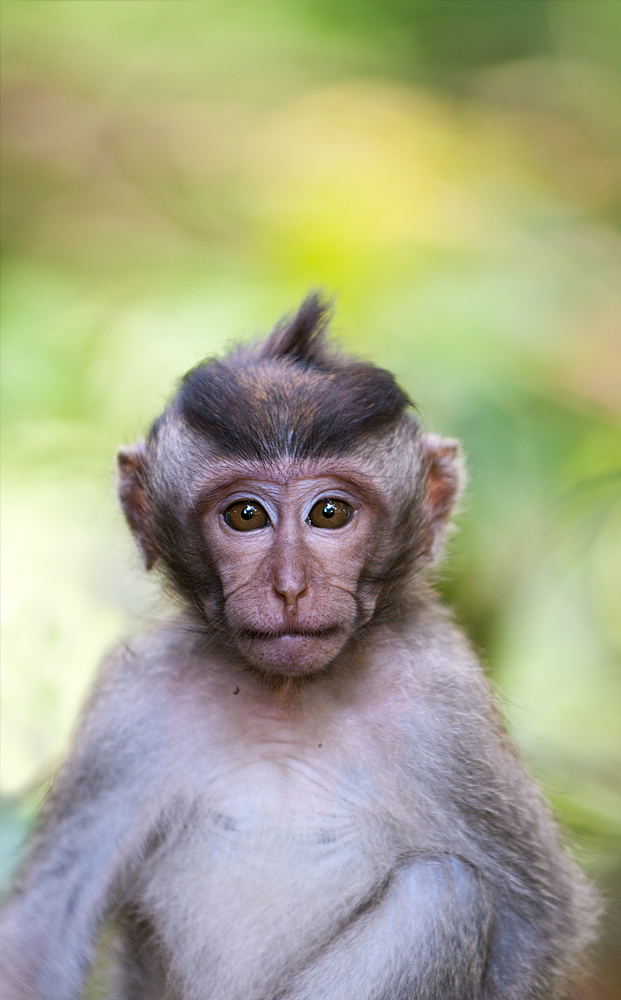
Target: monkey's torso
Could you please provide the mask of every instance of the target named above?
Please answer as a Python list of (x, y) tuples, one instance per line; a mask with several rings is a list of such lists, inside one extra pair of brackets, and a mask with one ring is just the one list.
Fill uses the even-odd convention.
[[(243, 760), (223, 756), (203, 770), (204, 787), (188, 789), (179, 811), (187, 821), (147, 864), (134, 899), (169, 946), (176, 964), (209, 984), (208, 998), (261, 997), (268, 981), (281, 979), (283, 969), (307, 960), (349, 920), (356, 909), (377, 889), (395, 862), (395, 850), (386, 855), (391, 832), (385, 816), (378, 812), (379, 790), (364, 787), (365, 775), (356, 772), (355, 759), (331, 767), (284, 739), (259, 746)], [(231, 928), (235, 928), (237, 945), (231, 948)]]
[[(189, 684), (181, 671), (173, 691), (163, 697), (157, 739), (174, 743), (176, 800), (169, 805), (167, 826), (132, 888), (129, 910), (148, 920), (157, 938), (164, 942), (162, 961), (172, 955), (169, 977), (178, 966), (209, 987), (201, 997), (211, 1000), (262, 997), (269, 981), (279, 982), (285, 969), (304, 965), (377, 893), (409, 846), (408, 818), (417, 819), (412, 789), (399, 771), (405, 764), (405, 734), (378, 723), (377, 702), (373, 705), (373, 721), (364, 718), (378, 692), (373, 682), (362, 697), (322, 698), (319, 704), (269, 691), (257, 708), (257, 680), (248, 674), (222, 675), (200, 660), (188, 664)], [(375, 764), (384, 757), (380, 782), (361, 761), (371, 751)], [(207, 670), (198, 699), (196, 670)], [(231, 947), (231, 927), (236, 928), (236, 947)], [(134, 917), (125, 924), (131, 936)]]
[[(128, 664), (153, 725), (149, 740), (160, 749), (163, 772), (159, 782), (139, 790), (133, 806), (150, 846), (118, 904), (127, 965), (144, 979), (145, 996), (206, 1000), (259, 1000), (271, 996), (269, 990), (312, 963), (325, 947), (380, 900), (398, 868), (418, 858), (455, 857), (474, 867), (489, 865), (490, 849), (502, 858), (505, 848), (483, 824), (474, 835), (456, 806), (451, 829), (440, 825), (450, 803), (432, 796), (417, 772), (428, 774), (429, 757), (440, 733), (452, 755), (464, 733), (450, 712), (459, 708), (461, 690), (480, 703), (478, 765), (484, 782), (485, 757), (508, 757), (514, 801), (500, 788), (492, 805), (499, 815), (512, 807), (525, 835), (549, 839), (549, 882), (555, 882), (555, 842), (549, 818), (495, 726), (479, 669), (448, 629), (441, 640), (451, 644), (452, 662), (448, 692), (436, 643), (413, 651), (397, 640), (375, 653), (384, 663), (360, 670), (353, 684), (342, 678), (313, 691), (312, 683), (296, 693), (267, 690), (251, 673), (230, 670), (194, 648), (192, 638), (173, 629), (167, 641), (177, 667), (171, 683), (169, 666), (161, 661), (162, 635), (137, 642), (135, 657), (125, 657), (121, 683), (127, 684)], [(434, 699), (437, 728), (417, 725)], [(158, 785), (176, 790), (172, 799), (158, 800)], [(512, 907), (503, 885), (490, 886), (491, 891)], [(541, 842), (529, 857), (526, 843), (527, 862), (540, 863)], [(473, 787), (469, 808), (476, 811), (479, 788)], [(149, 656), (150, 645), (159, 652), (154, 663)]]

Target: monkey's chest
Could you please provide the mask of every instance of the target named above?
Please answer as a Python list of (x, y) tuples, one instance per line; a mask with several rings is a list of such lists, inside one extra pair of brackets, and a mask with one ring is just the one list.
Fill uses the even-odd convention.
[(171, 861), (187, 871), (189, 856), (193, 858), (196, 892), (211, 891), (222, 880), (238, 880), (241, 887), (253, 882), (264, 886), (267, 874), (282, 883), (308, 883), (306, 892), (319, 880), (335, 879), (337, 872), (343, 873), (338, 880), (345, 883), (365, 858), (374, 854), (371, 831), (377, 827), (377, 808), (372, 789), (354, 768), (348, 769), (340, 778), (294, 760), (284, 761), (260, 760), (244, 766), (223, 769), (193, 801), (187, 822), (168, 852), (167, 868)]
[[(187, 822), (165, 849), (159, 864), (154, 864), (142, 899), (174, 958), (173, 963), (210, 983), (209, 998), (253, 997), (254, 984), (266, 984), (284, 965), (311, 953), (344, 924), (386, 873), (378, 870), (378, 847), (382, 839), (371, 789), (354, 769), (343, 774), (341, 780), (298, 762), (262, 760), (241, 768), (223, 769), (194, 801)], [(386, 842), (384, 837), (383, 860), (386, 864)]]

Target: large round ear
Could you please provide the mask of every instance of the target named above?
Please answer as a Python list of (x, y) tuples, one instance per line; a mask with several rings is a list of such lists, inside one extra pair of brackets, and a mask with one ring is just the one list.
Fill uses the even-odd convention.
[(426, 526), (426, 555), (431, 559), (436, 558), (439, 554), (447, 526), (465, 482), (465, 468), (458, 442), (451, 439), (443, 439), (433, 433), (422, 436), (424, 481), (423, 498)]
[(152, 538), (150, 507), (146, 487), (147, 456), (145, 442), (141, 441), (132, 446), (121, 448), (117, 455), (119, 474), (118, 492), (125, 516), (143, 554), (147, 571), (152, 568), (157, 558), (157, 551)]

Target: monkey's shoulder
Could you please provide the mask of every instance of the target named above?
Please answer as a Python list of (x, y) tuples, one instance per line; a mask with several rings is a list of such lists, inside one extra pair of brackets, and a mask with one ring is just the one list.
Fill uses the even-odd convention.
[(136, 694), (140, 689), (147, 689), (155, 693), (164, 688), (168, 682), (187, 671), (191, 662), (196, 659), (197, 638), (180, 615), (165, 621), (144, 632), (120, 641), (106, 654), (101, 663), (93, 686), (91, 696), (99, 699), (112, 696), (117, 692), (126, 693), (132, 689)]
[(109, 756), (114, 746), (116, 752), (127, 746), (127, 752), (136, 755), (139, 747), (146, 754), (162, 737), (174, 700), (171, 696), (176, 674), (188, 657), (191, 642), (180, 625), (175, 619), (131, 639), (120, 642), (108, 652), (102, 661), (83, 709), (73, 743), (71, 756), (76, 757), (88, 750), (90, 756), (98, 747)]

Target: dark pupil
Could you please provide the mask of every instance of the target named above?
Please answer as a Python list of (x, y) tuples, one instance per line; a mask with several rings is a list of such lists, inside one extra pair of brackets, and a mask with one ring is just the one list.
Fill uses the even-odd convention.
[(324, 518), (329, 519), (333, 517), (337, 513), (337, 509), (335, 505), (330, 502), (325, 505), (322, 512)]
[[(245, 520), (251, 520), (255, 516), (256, 512), (256, 508), (248, 504), (241, 512), (241, 517)], [(333, 516), (331, 514), (327, 516)]]

